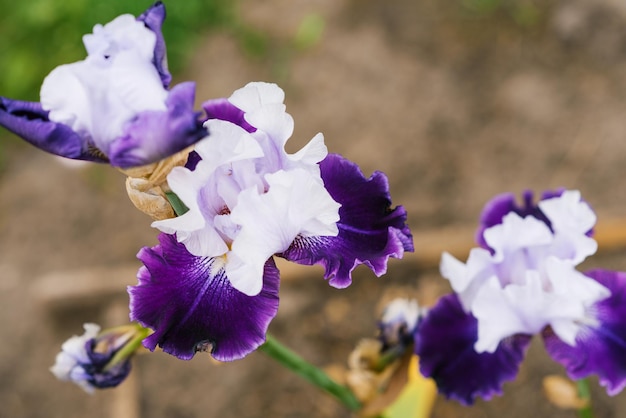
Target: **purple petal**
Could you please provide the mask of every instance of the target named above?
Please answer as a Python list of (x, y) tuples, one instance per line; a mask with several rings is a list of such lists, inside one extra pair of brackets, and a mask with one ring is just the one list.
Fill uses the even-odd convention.
[(472, 404), (475, 398), (480, 396), (484, 399), (490, 399), (493, 395), (501, 395), (503, 383), (514, 379), (530, 342), (530, 335), (518, 335), (502, 340), (494, 353), (477, 353), (473, 347), (477, 339), (478, 325), (476, 318), (464, 311), (455, 293), (441, 298), (435, 307), (431, 309), (418, 327), (415, 337), (415, 351), (420, 359), (420, 370), (423, 375), (434, 379), (441, 393), (466, 405)]
[[(520, 217), (525, 217), (530, 215), (545, 223), (551, 228), (551, 223), (539, 208), (534, 201), (534, 195), (532, 191), (527, 190), (522, 193), (522, 205), (517, 205), (514, 193), (505, 193), (498, 195), (493, 198), (486, 204), (481, 212), (479, 226), (475, 236), (476, 242), (482, 247), (486, 249), (490, 249), (483, 236), (485, 230), (491, 227), (502, 223), (504, 216), (511, 212), (516, 212)], [(544, 200), (556, 197), (561, 196), (565, 190), (561, 188), (554, 191), (544, 191), (540, 200)]]
[(0, 97), (0, 124), (36, 147), (53, 154), (69, 158), (97, 162), (108, 162), (107, 158), (100, 152), (89, 144), (79, 135), (66, 125), (50, 121), (48, 117), (49, 112), (43, 110), (40, 103), (20, 101)]
[(344, 288), (351, 284), (351, 273), (358, 264), (365, 264), (379, 276), (386, 272), (388, 257), (402, 258), (404, 251), (413, 251), (412, 235), (406, 223), (407, 213), (401, 205), (391, 210), (391, 202), (386, 175), (377, 171), (367, 180), (356, 164), (336, 154), (329, 154), (320, 164), (322, 178), (325, 186), (333, 199), (342, 205), (339, 211), (340, 219), (338, 223), (339, 234), (334, 237), (299, 237), (281, 256), (291, 261), (304, 265), (321, 264), (325, 266), (325, 277), (333, 287)]
[(185, 168), (189, 169), (190, 171), (194, 171), (197, 165), (202, 159), (199, 154), (195, 151), (191, 151), (188, 156), (187, 161), (185, 165)]
[(132, 121), (127, 124), (123, 136), (112, 142), (109, 151), (109, 157), (112, 165), (124, 168), (143, 165), (160, 160), (180, 151), (207, 136), (207, 131), (202, 126), (198, 113), (193, 110), (195, 95), (195, 83), (187, 82), (176, 85), (170, 92), (166, 101), (167, 111), (143, 111)]
[(263, 343), (268, 326), (278, 310), (279, 273), (272, 258), (265, 265), (263, 290), (256, 296), (250, 297), (234, 289), (230, 284), (218, 259), (194, 256), (188, 252), (183, 244), (177, 242), (173, 235), (159, 234), (160, 245), (150, 248), (142, 248), (137, 257), (145, 264), (138, 272), (138, 286), (129, 287), (131, 319), (139, 321), (143, 325), (156, 331), (144, 340), (144, 345), (152, 351), (158, 345), (166, 352), (184, 360), (191, 359), (197, 351), (205, 351), (212, 348), (211, 354), (216, 360), (229, 361), (244, 357)]
[(257, 130), (247, 122), (244, 117), (245, 113), (243, 111), (232, 104), (225, 98), (220, 99), (215, 99), (209, 100), (203, 103), (202, 106), (207, 115), (207, 119), (217, 119), (227, 121), (237, 125), (251, 133)]
[(115, 387), (122, 383), (128, 376), (131, 370), (131, 362), (127, 360), (127, 361), (119, 363), (107, 370), (91, 371), (87, 366), (83, 366), (88, 374), (87, 381), (95, 387), (101, 389)]
[(145, 26), (155, 33), (156, 37), (156, 43), (154, 53), (153, 62), (160, 76), (164, 88), (168, 88), (172, 78), (169, 72), (167, 62), (166, 46), (165, 43), (161, 28), (166, 16), (166, 12), (164, 4), (160, 1), (157, 1), (154, 5), (149, 8), (136, 19), (145, 23)]
[(98, 388), (108, 388), (117, 386), (124, 381), (131, 371), (131, 363), (129, 357), (126, 361), (122, 361), (107, 369), (106, 367), (113, 357), (116, 352), (100, 353), (93, 350), (96, 348), (96, 339), (89, 339), (85, 345), (85, 349), (91, 363), (81, 364), (87, 375), (87, 381), (92, 385)]
[(547, 350), (553, 359), (564, 365), (569, 376), (573, 379), (580, 379), (592, 374), (597, 374), (601, 385), (605, 386), (609, 395), (614, 395), (621, 391), (626, 385), (626, 273), (599, 269), (584, 273), (606, 287), (611, 291), (611, 296), (595, 304), (592, 309), (598, 324), (585, 326), (578, 334), (576, 340), (576, 346), (572, 347), (558, 339), (551, 329), (546, 329), (543, 333)]

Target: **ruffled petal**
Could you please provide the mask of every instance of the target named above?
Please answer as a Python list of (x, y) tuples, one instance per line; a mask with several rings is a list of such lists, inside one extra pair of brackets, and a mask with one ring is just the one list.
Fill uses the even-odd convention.
[(538, 207), (550, 221), (551, 227), (555, 233), (563, 232), (583, 235), (592, 229), (597, 220), (597, 216), (588, 204), (582, 200), (580, 192), (576, 190), (569, 190), (563, 192), (559, 198), (544, 199), (538, 203)]
[(620, 392), (626, 385), (626, 273), (599, 269), (584, 273), (611, 291), (611, 295), (607, 298), (598, 302), (590, 308), (591, 314), (595, 317), (596, 323), (583, 325), (576, 337), (574, 345), (569, 345), (558, 338), (552, 329), (546, 329), (543, 334), (547, 350), (553, 359), (563, 364), (572, 379), (581, 379), (593, 374), (597, 374), (601, 385), (605, 386), (609, 395), (614, 395)]
[(160, 244), (152, 248), (143, 248), (137, 256), (145, 264), (138, 272), (139, 285), (129, 287), (131, 319), (139, 321), (143, 326), (152, 328), (155, 332), (144, 340), (144, 345), (152, 351), (158, 345), (166, 352), (184, 360), (191, 359), (197, 351), (211, 350), (212, 357), (221, 361), (230, 361), (244, 357), (264, 342), (268, 325), (276, 314), (278, 306), (279, 273), (272, 259), (265, 264), (263, 289), (257, 296), (251, 297), (234, 290), (224, 272), (224, 261), (220, 258), (198, 257), (192, 255), (172, 235), (160, 234), (159, 238)]
[(391, 209), (391, 199), (389, 194), (387, 178), (383, 173), (376, 172), (367, 180), (356, 164), (336, 154), (329, 154), (320, 164), (322, 178), (325, 186), (333, 199), (341, 205), (339, 211), (340, 219), (338, 223), (339, 234), (334, 237), (298, 237), (290, 247), (281, 256), (290, 261), (305, 265), (320, 264), (325, 267), (325, 277), (333, 287), (344, 288), (351, 284), (351, 273), (358, 264), (365, 264), (379, 276), (386, 272), (388, 257), (402, 258), (404, 251), (413, 251), (412, 235), (406, 223), (406, 210), (401, 206)]
[(478, 353), (473, 349), (478, 336), (478, 324), (475, 318), (463, 310), (457, 295), (451, 294), (440, 299), (436, 306), (431, 309), (418, 327), (415, 336), (415, 351), (420, 359), (420, 370), (423, 375), (434, 379), (441, 393), (466, 405), (472, 404), (477, 396), (487, 399), (502, 393), (502, 384), (515, 378), (530, 341), (531, 336), (519, 334), (501, 341), (494, 353)]
[(238, 290), (252, 296), (261, 290), (263, 266), (268, 258), (287, 249), (298, 235), (307, 236), (331, 236), (337, 234), (337, 226), (339, 205), (332, 199), (319, 181), (303, 170), (279, 171), (266, 176), (269, 188), (267, 192), (259, 194), (255, 187), (240, 192), (237, 205), (232, 209), (231, 219), (235, 224), (240, 225), (240, 229), (232, 244), (232, 251), (228, 256), (226, 271), (234, 287)]
[(50, 121), (48, 117), (49, 113), (43, 109), (40, 103), (20, 101), (0, 97), (0, 125), (26, 140), (33, 145), (49, 153), (69, 158), (97, 162), (108, 162), (107, 157), (93, 147), (83, 138), (66, 125)]
[(458, 295), (465, 310), (469, 311), (478, 291), (489, 278), (498, 274), (491, 260), (491, 256), (488, 250), (481, 248), (473, 248), (470, 252), (467, 263), (463, 263), (445, 251), (441, 256), (440, 269), (441, 275), (449, 281), (452, 288)]
[(164, 4), (160, 1), (158, 1), (137, 18), (138, 21), (142, 21), (156, 36), (156, 42), (154, 50), (153, 64), (159, 73), (164, 88), (168, 88), (172, 78), (169, 72), (167, 62), (166, 46), (161, 29), (166, 16), (166, 12)]
[(285, 96), (284, 92), (280, 87), (273, 83), (261, 82), (250, 82), (245, 86), (237, 90), (230, 96), (229, 101), (238, 108), (247, 113), (253, 113), (266, 106), (279, 105), (283, 104)]
[(517, 251), (529, 251), (534, 247), (547, 246), (551, 244), (553, 240), (553, 235), (548, 226), (544, 223), (531, 216), (522, 218), (513, 211), (504, 217), (501, 223), (490, 228), (484, 231), (483, 237), (488, 246), (493, 252), (493, 262), (502, 263), (506, 263), (505, 257), (510, 259)]
[(170, 92), (166, 101), (167, 111), (145, 111), (138, 114), (136, 118), (127, 124), (123, 135), (112, 142), (109, 151), (109, 157), (112, 165), (124, 168), (142, 165), (160, 160), (180, 151), (207, 136), (207, 132), (202, 126), (198, 113), (193, 110), (195, 95), (195, 83), (187, 82), (176, 85)]
[[(493, 352), (503, 338), (518, 334), (534, 334), (539, 332), (549, 324), (553, 326), (560, 336), (575, 335), (577, 323), (585, 320), (585, 308), (588, 300), (597, 300), (607, 295), (604, 288), (581, 274), (565, 263), (561, 263), (557, 266), (548, 266), (548, 270), (560, 272), (559, 282), (553, 292), (546, 292), (542, 286), (541, 277), (537, 271), (527, 270), (524, 283), (510, 284), (502, 288), (495, 276), (488, 280), (481, 288), (472, 304), (471, 311), (478, 321), (478, 339), (474, 347), (478, 352), (486, 351)], [(561, 262), (554, 259), (555, 264)]]
[[(511, 212), (517, 213), (520, 217), (525, 217), (530, 215), (545, 223), (550, 227), (551, 225), (549, 220), (542, 212), (534, 201), (534, 195), (532, 191), (527, 190), (522, 193), (522, 205), (517, 204), (514, 193), (504, 193), (496, 196), (485, 205), (480, 216), (480, 223), (475, 238), (477, 243), (484, 248), (490, 248), (483, 235), (484, 231), (491, 227), (502, 223), (504, 216)], [(542, 200), (560, 196), (564, 192), (564, 188), (553, 191), (547, 191), (542, 194), (541, 199)]]
[(597, 242), (591, 236), (597, 217), (589, 205), (581, 199), (580, 192), (575, 190), (567, 190), (558, 198), (551, 198), (540, 201), (538, 205), (541, 210), (550, 221), (551, 228), (554, 232), (555, 240), (551, 253), (563, 259), (569, 259), (576, 264), (580, 263), (587, 257), (595, 253), (597, 249)]

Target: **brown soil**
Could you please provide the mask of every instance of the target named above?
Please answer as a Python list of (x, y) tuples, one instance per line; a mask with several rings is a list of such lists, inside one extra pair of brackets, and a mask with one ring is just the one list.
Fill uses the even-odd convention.
[[(276, 48), (265, 59), (249, 58), (228, 33), (210, 33), (201, 42), (186, 74), (176, 78), (197, 80), (199, 99), (223, 97), (252, 80), (276, 81), (286, 90), (288, 110), (297, 122), (291, 146), (294, 150), (322, 130), (329, 148), (358, 163), (366, 174), (378, 169), (388, 174), (394, 203), (406, 206), (415, 237), (446, 227), (465, 232), (476, 220), (483, 204), (495, 194), (529, 188), (539, 191), (561, 186), (579, 189), (599, 214), (600, 220), (624, 217), (626, 190), (622, 182), (626, 153), (623, 143), (626, 124), (626, 8), (615, 0), (544, 1), (530, 24), (522, 24), (514, 2), (503, 1), (501, 9), (481, 17), (468, 13), (455, 2), (347, 0), (310, 2), (279, 0), (259, 2), (241, 1), (242, 20), (267, 32)], [(0, 418), (111, 417), (114, 406), (128, 401), (120, 391), (132, 392), (143, 418), (230, 417), (346, 417), (351, 415), (331, 399), (258, 352), (236, 363), (216, 366), (203, 354), (185, 363), (162, 353), (140, 356), (135, 363), (135, 380), (116, 390), (89, 396), (73, 385), (58, 382), (47, 370), (64, 339), (81, 331), (81, 323), (91, 321), (113, 325), (111, 317), (124, 317), (106, 306), (127, 303), (122, 285), (115, 295), (53, 307), (40, 286), (49, 274), (99, 269), (90, 279), (135, 284), (134, 276), (108, 278), (106, 271), (132, 270), (139, 265), (134, 257), (139, 248), (156, 243), (149, 219), (135, 210), (125, 197), (122, 175), (104, 165), (70, 169), (56, 159), (9, 138), (0, 173), (0, 340)], [(407, 291), (427, 303), (448, 290), (436, 270), (412, 261), (391, 260), (388, 276), (376, 278), (366, 268), (358, 268), (353, 287), (340, 291), (328, 287), (315, 267), (288, 274), (282, 284), (280, 312), (269, 330), (316, 365), (343, 364), (357, 339), (372, 335), (381, 296)], [(550, 373), (564, 374), (560, 365), (551, 362), (536, 339), (516, 381), (505, 386), (504, 396), (467, 408), (438, 398), (433, 417), (571, 417), (576, 413), (555, 408), (541, 394), (541, 378)], [(285, 47), (304, 15), (320, 13), (327, 25), (321, 42), (301, 53)], [(609, 399), (594, 379), (595, 412), (597, 417), (618, 417), (626, 407), (624, 394)], [(590, 264), (626, 270), (626, 260), (619, 251), (600, 253)]]

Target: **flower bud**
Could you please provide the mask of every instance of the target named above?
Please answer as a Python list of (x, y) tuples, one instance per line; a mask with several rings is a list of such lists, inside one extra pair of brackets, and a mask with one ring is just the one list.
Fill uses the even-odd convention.
[(114, 387), (120, 384), (128, 375), (131, 369), (130, 358), (141, 346), (141, 342), (150, 331), (136, 324), (113, 328), (100, 332), (100, 326), (92, 323), (84, 324), (85, 333), (80, 336), (73, 336), (62, 345), (62, 351), (57, 355), (55, 364), (50, 370), (55, 376), (61, 380), (73, 382), (89, 393), (93, 393), (94, 389)]

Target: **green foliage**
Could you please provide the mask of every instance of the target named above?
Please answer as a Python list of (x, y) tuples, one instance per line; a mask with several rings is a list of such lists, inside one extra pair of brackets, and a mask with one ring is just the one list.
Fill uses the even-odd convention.
[(464, 10), (475, 16), (482, 17), (494, 17), (499, 14), (510, 19), (519, 26), (528, 28), (536, 26), (539, 22), (541, 18), (540, 8), (536, 5), (534, 0), (461, 0), (461, 4)]
[(303, 51), (315, 46), (320, 40), (323, 34), (325, 23), (323, 17), (317, 14), (308, 14), (300, 24), (294, 39), (294, 45), (296, 49)]
[[(9, 0), (0, 0), (0, 61), (3, 70), (0, 79), (0, 95), (25, 100), (38, 100), (38, 91), (44, 77), (58, 65), (79, 60), (86, 57), (81, 36), (91, 32), (94, 25), (107, 23), (119, 14), (129, 13), (137, 16), (152, 4), (152, 0), (31, 0), (20, 2)], [(163, 30), (167, 42), (169, 67), (173, 73), (180, 70), (192, 48), (194, 40), (202, 30), (230, 25), (233, 20), (234, 2), (227, 0), (166, 0), (167, 17)]]

